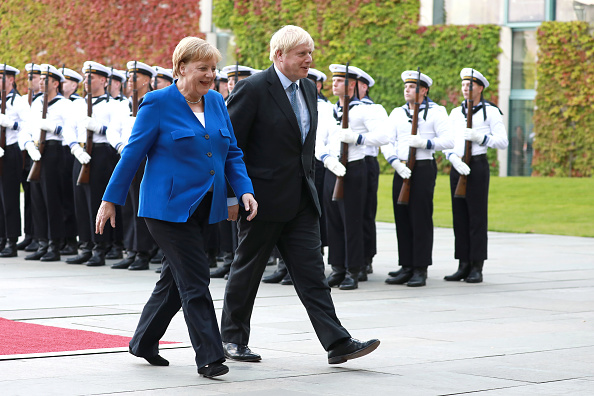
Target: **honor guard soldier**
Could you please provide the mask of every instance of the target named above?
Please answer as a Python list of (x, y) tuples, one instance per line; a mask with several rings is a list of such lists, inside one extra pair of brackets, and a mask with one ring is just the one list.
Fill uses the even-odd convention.
[(228, 65), (223, 68), (222, 72), (226, 73), (228, 80), (228, 91), (230, 95), (236, 83), (237, 82), (242, 80), (254, 74), (255, 70), (249, 67), (240, 65)]
[[(62, 95), (61, 83), (65, 80), (62, 73), (52, 65), (42, 64), (40, 86), (44, 87), (44, 96), (34, 101), (31, 108), (31, 122), (27, 123), (27, 128), (19, 137), (19, 142), (27, 151), (29, 155), (34, 162), (30, 174), (34, 229), (35, 234), (39, 242), (37, 251), (25, 257), (25, 260), (60, 261), (60, 247), (64, 234), (64, 219), (61, 203), (62, 197), (61, 184), (62, 176), (61, 172), (64, 165), (62, 142), (64, 133), (75, 133), (74, 104)], [(47, 114), (42, 113), (47, 109)]]
[[(446, 109), (429, 100), (428, 93), (433, 81), (428, 75), (420, 74), (420, 106), (418, 116), (418, 128), (416, 136), (411, 134), (418, 71), (404, 71), (401, 76), (404, 83), (404, 97), (407, 103), (393, 110), (388, 119), (387, 128), (393, 140), (390, 144), (382, 147), (383, 154), (395, 170), (393, 185), (393, 202), (398, 248), (399, 264), (402, 268), (398, 271), (391, 272), (386, 280), (387, 284), (406, 284), (412, 287), (425, 286), (428, 266), (432, 264), (433, 230), (433, 199), (437, 168), (433, 155), (434, 151), (454, 148), (454, 138)], [(397, 204), (398, 198), (404, 179), (410, 179), (410, 198), (408, 204)], [(416, 163), (414, 169), (409, 169), (406, 164), (410, 147), (416, 148)]]
[(41, 69), (39, 64), (29, 63), (24, 67), (28, 74), (28, 78), (30, 78), (30, 83), (32, 91), (32, 102), (37, 98), (43, 94), (40, 84)]
[[(329, 131), (328, 136), (317, 136), (320, 141), (316, 146), (316, 157), (323, 162), (328, 170), (325, 175), (324, 206), (326, 213), (329, 252), (328, 261), (332, 266), (332, 272), (327, 280), (330, 287), (337, 286), (342, 290), (352, 290), (358, 288), (359, 273), (365, 269), (363, 223), (366, 189), (361, 187), (367, 185), (367, 171), (365, 163), (365, 145), (385, 146), (390, 140), (390, 136), (384, 132), (384, 126), (387, 120), (387, 114), (381, 106), (372, 107), (362, 103), (356, 95), (357, 74), (348, 69), (348, 95), (351, 99), (349, 103), (349, 129), (343, 129), (338, 123), (342, 121), (347, 69), (345, 65), (331, 64), (333, 94), (340, 97), (333, 109), (336, 122)], [(332, 198), (337, 176), (344, 177), (344, 198), (335, 202)], [(341, 153), (340, 142), (348, 143), (348, 162), (345, 169), (339, 161)]]
[(217, 75), (215, 81), (215, 90), (220, 93), (223, 97), (224, 100), (226, 100), (228, 96), (229, 93), (228, 88), (228, 78), (226, 73), (221, 71), (217, 71)]
[[(138, 217), (140, 183), (141, 183), (146, 163), (146, 158), (140, 165), (131, 184), (125, 204), (122, 208), (122, 213), (124, 228), (124, 243), (127, 253), (127, 257), (110, 267), (114, 269), (148, 270), (152, 252), (155, 246), (155, 242), (149, 232), (144, 219)], [(139, 107), (146, 93), (152, 90), (151, 81), (157, 74), (149, 65), (138, 61), (131, 61), (127, 63), (128, 76), (127, 85), (130, 93), (129, 104), (130, 116), (122, 118), (119, 128), (114, 128), (106, 134), (112, 146), (121, 154), (127, 144), (131, 134), (137, 109), (133, 108), (136, 100)]]
[(5, 244), (0, 252), (0, 257), (17, 257), (17, 241), (21, 233), (20, 189), (23, 160), (21, 152), (22, 148), (18, 143), (18, 137), (30, 116), (30, 109), (26, 98), (22, 97), (17, 91), (15, 80), (20, 71), (12, 66), (1, 64), (0, 69), (2, 76), (2, 95), (0, 102), (5, 98), (6, 102), (2, 104), (5, 110), (0, 114), (0, 125), (4, 132), (5, 146), (0, 148), (0, 160), (2, 164), (2, 171), (0, 175), (0, 190), (2, 206), (0, 214), (3, 218), (4, 229), (0, 230), (0, 234), (4, 239)]
[[(458, 270), (453, 274), (445, 277), (445, 281), (459, 281), (464, 279), (468, 283), (479, 283), (483, 281), (482, 271), (484, 262), (487, 258), (487, 233), (488, 197), (490, 173), (487, 152), (488, 147), (505, 150), (509, 144), (501, 112), (494, 104), (484, 100), (483, 91), (489, 86), (489, 82), (479, 71), (469, 68), (463, 68), (460, 74), (462, 81), (462, 93), (465, 99), (461, 106), (457, 107), (451, 111), (450, 118), (455, 137), (455, 147), (445, 152), (452, 165), (450, 180), (452, 199), (453, 223), (455, 238), (455, 257), (459, 262)], [(455, 195), (460, 176), (466, 176), (466, 190), (465, 197)], [(465, 145), (468, 150), (468, 142), (471, 142), (470, 163), (465, 163), (462, 159), (465, 155)], [(472, 128), (467, 128), (467, 119), (470, 112), (472, 118), (471, 122)], [(469, 112), (469, 101), (472, 101), (473, 107)]]
[(126, 81), (126, 72), (115, 69), (110, 69), (111, 75), (111, 85), (109, 95), (115, 100), (122, 102), (126, 101), (127, 106), (127, 99), (123, 93), (123, 86)]
[(64, 97), (73, 101), (73, 97), (76, 98), (83, 98), (77, 93), (79, 85), (83, 80), (83, 78), (80, 74), (73, 70), (68, 68), (64, 67), (60, 69), (64, 76), (65, 80), (62, 84), (63, 93)]
[(172, 73), (170, 69), (166, 69), (162, 67), (158, 66), (152, 66), (153, 70), (156, 72), (156, 76), (154, 77), (153, 86), (154, 89), (161, 89), (171, 85), (174, 81)]

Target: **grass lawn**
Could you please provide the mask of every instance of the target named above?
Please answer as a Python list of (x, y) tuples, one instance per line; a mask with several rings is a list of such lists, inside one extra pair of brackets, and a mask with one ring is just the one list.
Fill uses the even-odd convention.
[[(578, 236), (594, 237), (594, 179), (586, 178), (495, 177), (491, 177), (489, 200), (489, 230), (494, 231), (521, 233), (535, 233)], [(437, 176), (434, 200), (434, 225), (438, 227), (452, 227), (451, 200), (449, 186), (449, 176)], [(392, 204), (392, 175), (380, 175), (377, 221), (394, 222)]]

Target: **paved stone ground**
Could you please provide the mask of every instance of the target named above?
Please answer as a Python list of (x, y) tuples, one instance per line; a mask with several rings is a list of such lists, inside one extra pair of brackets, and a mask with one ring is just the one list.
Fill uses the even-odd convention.
[[(169, 367), (154, 367), (120, 349), (75, 353), (54, 353), (30, 356), (0, 358), (0, 395), (91, 395), (108, 394), (171, 395), (449, 395), (453, 394), (508, 395), (594, 395), (594, 239), (556, 236), (490, 233), (490, 258), (485, 267), (485, 282), (477, 285), (444, 282), (443, 276), (454, 271), (457, 265), (453, 259), (453, 234), (451, 229), (435, 229), (434, 265), (430, 268), (427, 288), (385, 285), (387, 271), (396, 269), (396, 245), (393, 224), (378, 224), (379, 252), (374, 263), (375, 273), (355, 291), (332, 290), (339, 317), (355, 338), (364, 339), (377, 337), (383, 342), (373, 354), (338, 366), (330, 366), (292, 287), (262, 284), (253, 316), (251, 348), (263, 356), (261, 363), (229, 363), (230, 373), (213, 381), (197, 375), (183, 315), (176, 315), (164, 339), (183, 343), (162, 350), (161, 354), (172, 362)], [(142, 308), (158, 276), (152, 271), (138, 272), (52, 263), (28, 262), (21, 257), (0, 260), (0, 317), (33, 323), (131, 336)], [(212, 280), (211, 289), (218, 315), (221, 311), (225, 280)]]

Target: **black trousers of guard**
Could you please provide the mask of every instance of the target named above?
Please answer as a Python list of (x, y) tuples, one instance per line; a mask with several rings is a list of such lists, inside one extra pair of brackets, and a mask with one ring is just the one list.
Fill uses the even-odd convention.
[(152, 236), (164, 252), (165, 257), (160, 278), (142, 312), (136, 331), (130, 343), (130, 350), (135, 356), (152, 357), (159, 353), (159, 342), (175, 314), (182, 308), (192, 344), (196, 354), (196, 363), (199, 368), (211, 363), (224, 361), (223, 349), (212, 299), (208, 288), (210, 280), (208, 261), (203, 249), (204, 243), (203, 229), (207, 225), (213, 195), (209, 192), (186, 223), (176, 223), (147, 218), (145, 219)]
[(35, 235), (38, 239), (49, 239), (57, 243), (64, 237), (64, 231), (63, 214), (61, 202), (62, 198), (61, 184), (62, 176), (61, 172), (63, 168), (63, 157), (62, 142), (57, 140), (50, 140), (45, 142), (45, 149), (41, 160), (42, 164), (40, 181), (31, 183), (32, 204), (33, 210), (34, 231)]
[(17, 239), (21, 234), (20, 188), (22, 165), (22, 154), (17, 143), (5, 146), (5, 153), (2, 159), (3, 163), (3, 172), (0, 181), (1, 186), (0, 191), (2, 198), (2, 214), (4, 221), (4, 227), (5, 237)]
[(336, 180), (336, 176), (330, 171), (326, 169), (324, 197), (324, 205), (326, 212), (329, 251), (328, 260), (332, 267), (347, 270), (352, 274), (358, 274), (365, 266), (363, 223), (367, 178), (366, 162), (362, 159), (347, 163), (347, 169), (344, 179), (344, 199), (339, 201), (332, 201), (332, 196)]
[(322, 213), (319, 221), (320, 227), (320, 231), (322, 246), (328, 246), (327, 235), (327, 230), (325, 209), (323, 204), (324, 200), (324, 194), (325, 176), (326, 170), (324, 166), (323, 162), (316, 159), (315, 162), (315, 179), (314, 181), (318, 196), (318, 201), (320, 202), (321, 208)]
[(452, 200), (453, 222), (455, 241), (455, 259), (469, 261), (482, 261), (487, 259), (487, 253), (488, 205), (488, 198), (490, 175), (488, 160), (485, 155), (472, 156), (470, 165), (471, 171), (467, 178), (467, 185), (466, 198), (454, 198), (454, 194), (459, 178), (458, 173), (453, 167), (450, 174), (450, 183)]
[(337, 318), (329, 287), (325, 277), (320, 238), (318, 213), (308, 192), (309, 188), (303, 184), (299, 210), (294, 218), (285, 222), (257, 221), (257, 218), (248, 222), (246, 212), (240, 209), (240, 218), (238, 222), (239, 236), (239, 243), (227, 283), (221, 325), (221, 333), (223, 341), (245, 345), (249, 343), (250, 329), (250, 321), (257, 292), (269, 257), (276, 244), (285, 262), (298, 296), (305, 308), (318, 338), (326, 351), (335, 343), (350, 337), (350, 335)]
[(408, 206), (396, 204), (404, 180), (396, 173), (394, 174), (393, 187), (393, 201), (397, 238), (399, 261), (399, 265), (405, 267), (425, 268), (432, 264), (433, 231), (433, 200), (437, 168), (434, 160), (417, 160), (410, 181), (410, 198)]
[(76, 238), (77, 234), (77, 227), (76, 208), (74, 194), (74, 186), (72, 182), (72, 171), (73, 173), (74, 162), (78, 162), (71, 153), (69, 146), (62, 146), (63, 154), (63, 168), (61, 173), (62, 175), (62, 208), (64, 217), (65, 237), (68, 238)]
[(30, 183), (27, 181), (28, 175), (30, 171), (32, 162), (29, 155), (26, 151), (22, 151), (23, 164), (24, 164), (22, 171), (21, 184), (23, 189), (24, 203), (24, 231), (26, 235), (33, 235), (33, 221), (31, 199)]
[(236, 221), (225, 221), (227, 220), (217, 223), (218, 228), (218, 232), (220, 237), (220, 250), (223, 252), (235, 252), (238, 244), (237, 231), (237, 225)]
[(378, 202), (377, 194), (378, 190), (380, 169), (377, 157), (373, 156), (366, 156), (365, 161), (367, 168), (367, 189), (365, 198), (363, 227), (364, 253), (366, 260), (370, 260), (377, 254), (377, 243), (376, 218)]
[(140, 252), (147, 252), (153, 249), (155, 242), (148, 229), (146, 223), (143, 218), (138, 217), (139, 199), (140, 186), (144, 173), (146, 158), (141, 163), (130, 186), (125, 204), (122, 208), (122, 214), (124, 225), (124, 245), (127, 251)]

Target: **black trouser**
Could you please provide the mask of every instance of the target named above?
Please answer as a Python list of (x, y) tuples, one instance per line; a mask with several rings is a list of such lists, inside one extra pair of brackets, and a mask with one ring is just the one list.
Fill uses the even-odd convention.
[(17, 143), (5, 146), (4, 157), (1, 159), (3, 163), (3, 172), (0, 181), (1, 187), (0, 189), (2, 205), (2, 214), (4, 221), (4, 226), (3, 230), (7, 238), (17, 239), (21, 234), (20, 188), (22, 168), (22, 153), (19, 148)]
[(482, 261), (487, 259), (488, 199), (490, 173), (488, 161), (485, 155), (472, 156), (470, 165), (471, 171), (467, 178), (466, 198), (454, 198), (454, 194), (459, 178), (458, 172), (452, 167), (450, 175), (450, 183), (452, 199), (453, 223), (455, 238), (455, 259), (469, 261)]
[(363, 227), (364, 208), (366, 191), (367, 177), (366, 165), (364, 159), (347, 163), (347, 169), (344, 178), (344, 199), (339, 201), (332, 201), (332, 196), (336, 180), (336, 176), (330, 171), (326, 169), (324, 197), (324, 206), (326, 210), (326, 217), (329, 249), (328, 258), (329, 263), (334, 267), (347, 270), (352, 274), (358, 274), (365, 266)]
[(239, 234), (239, 243), (227, 283), (221, 325), (223, 341), (245, 345), (249, 343), (250, 321), (257, 292), (271, 252), (276, 244), (284, 260), (298, 295), (306, 310), (316, 333), (324, 349), (328, 350), (335, 343), (350, 337), (349, 333), (342, 326), (336, 315), (329, 287), (324, 274), (324, 264), (321, 252), (318, 213), (309, 194), (308, 187), (304, 184), (302, 189), (300, 207), (296, 216), (287, 222), (258, 221), (257, 218), (248, 222), (246, 212), (240, 209), (240, 218), (238, 222)]
[(32, 212), (31, 197), (30, 184), (27, 180), (31, 167), (32, 162), (29, 155), (26, 151), (22, 151), (22, 155), (24, 166), (23, 166), (21, 182), (24, 194), (24, 231), (26, 235), (33, 235), (33, 217)]
[(143, 218), (138, 217), (139, 199), (140, 186), (144, 173), (146, 158), (141, 163), (130, 186), (125, 204), (122, 208), (122, 214), (124, 225), (124, 245), (127, 251), (142, 252), (147, 252), (153, 249), (155, 242), (151, 235)]
[(199, 368), (211, 363), (224, 361), (223, 349), (212, 299), (208, 288), (210, 280), (209, 264), (203, 249), (204, 243), (203, 231), (208, 222), (212, 198), (212, 194), (208, 192), (192, 216), (184, 223), (176, 223), (146, 218), (147, 225), (154, 239), (163, 250), (165, 257), (160, 278), (142, 312), (136, 331), (130, 343), (130, 349), (135, 356), (152, 357), (158, 354), (160, 341), (174, 315), (182, 308), (192, 344), (196, 354), (196, 363)]
[(237, 247), (238, 242), (237, 239), (237, 223), (234, 221), (226, 221), (226, 220), (218, 223), (218, 230), (220, 238), (220, 250), (223, 252), (230, 252), (234, 253)]
[(57, 243), (64, 235), (63, 213), (61, 204), (62, 194), (61, 187), (63, 163), (63, 157), (62, 142), (57, 140), (50, 140), (45, 142), (45, 149), (41, 160), (42, 164), (40, 181), (31, 183), (31, 189), (33, 213), (34, 229), (35, 236), (39, 239), (49, 239)]
[(325, 212), (323, 201), (324, 201), (323, 197), (324, 193), (325, 177), (326, 170), (324, 166), (323, 162), (316, 159), (315, 162), (315, 185), (317, 192), (318, 198), (321, 208), (322, 213), (319, 221), (320, 227), (320, 231), (322, 246), (328, 246), (327, 235), (326, 217)]
[(65, 237), (68, 238), (76, 238), (77, 234), (77, 223), (76, 208), (74, 194), (74, 186), (72, 182), (72, 177), (74, 162), (78, 162), (71, 153), (69, 146), (62, 146), (63, 154), (62, 185), (61, 183), (62, 191), (62, 208), (64, 217)]
[(364, 251), (365, 259), (370, 260), (377, 254), (377, 236), (375, 218), (376, 220), (377, 207), (378, 203), (377, 198), (380, 171), (379, 164), (376, 156), (366, 156), (365, 161), (367, 168), (367, 179), (365, 203), (364, 208), (363, 229)]
[(396, 171), (394, 175), (393, 186), (393, 203), (397, 236), (399, 261), (399, 265), (407, 267), (425, 268), (432, 264), (433, 230), (433, 199), (437, 168), (434, 160), (417, 160), (410, 181), (410, 199), (408, 205), (398, 205), (397, 201), (403, 181)]

